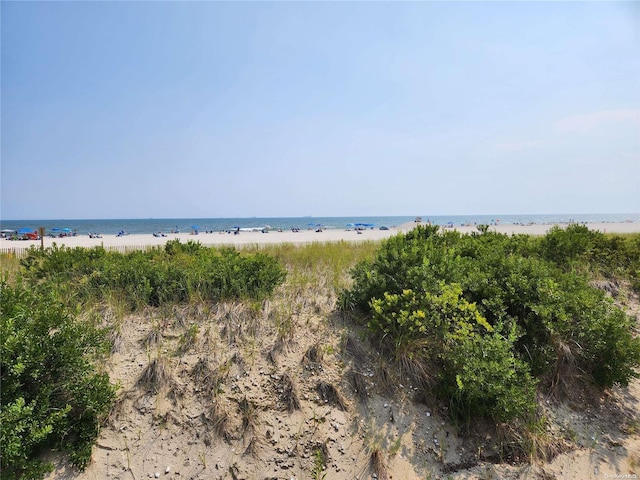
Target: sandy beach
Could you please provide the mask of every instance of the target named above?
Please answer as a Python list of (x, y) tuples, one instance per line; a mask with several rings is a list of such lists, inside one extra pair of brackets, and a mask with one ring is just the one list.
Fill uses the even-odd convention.
[[(251, 232), (242, 232), (237, 235), (223, 232), (191, 234), (187, 233), (167, 234), (163, 237), (156, 237), (151, 234), (134, 234), (122, 236), (104, 235), (100, 238), (91, 238), (87, 235), (82, 235), (58, 238), (44, 237), (44, 246), (49, 247), (54, 244), (72, 247), (92, 247), (96, 246), (113, 247), (130, 247), (130, 248), (165, 245), (167, 241), (178, 239), (182, 242), (195, 241), (207, 246), (240, 246), (274, 244), (278, 243), (305, 244), (317, 242), (359, 241), (380, 240), (388, 238), (399, 233), (408, 231), (415, 227), (416, 223), (410, 222), (387, 230), (371, 229), (357, 231), (353, 230), (326, 230), (319, 232), (312, 230), (289, 231)], [(555, 225), (547, 224), (517, 225), (490, 225), (490, 231), (507, 234), (543, 235)], [(628, 222), (626, 223), (591, 223), (586, 225), (591, 229), (607, 233), (640, 233), (640, 222)], [(31, 240), (17, 241), (0, 239), (0, 252), (19, 251), (40, 245), (40, 240), (35, 241)], [(446, 230), (455, 230), (466, 234), (478, 231), (475, 224), (442, 229)]]

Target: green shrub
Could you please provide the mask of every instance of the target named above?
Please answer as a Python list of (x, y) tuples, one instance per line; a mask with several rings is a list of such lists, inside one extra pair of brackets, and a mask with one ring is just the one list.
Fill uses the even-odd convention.
[(41, 251), (33, 248), (22, 262), (25, 269), (27, 279), (33, 283), (46, 283), (61, 292), (71, 292), (78, 302), (100, 301), (112, 294), (124, 300), (131, 312), (147, 305), (156, 306), (163, 304), (185, 302), (194, 297), (216, 301), (224, 299), (239, 298), (261, 299), (269, 295), (285, 278), (286, 271), (274, 258), (261, 253), (243, 254), (231, 248), (216, 249), (203, 247), (198, 243), (191, 241), (182, 245), (178, 239), (167, 243), (164, 249), (158, 248), (124, 254), (106, 251), (101, 248), (94, 249), (55, 247)]
[(449, 403), (449, 410), (453, 419), (468, 422), (475, 418), (482, 417), (490, 418), (498, 422), (506, 422), (531, 416), (535, 413), (536, 405), (535, 392), (536, 382), (530, 374), (527, 364), (515, 356), (512, 340), (497, 333), (482, 335), (459, 336), (449, 347), (443, 359), (444, 366), (440, 375), (438, 390), (440, 397)]
[(570, 225), (564, 229), (555, 226), (540, 240), (539, 247), (540, 255), (544, 258), (553, 262), (565, 271), (576, 271), (605, 277), (626, 279), (630, 281), (633, 289), (640, 294), (640, 283), (639, 279), (640, 265), (640, 235), (607, 235), (597, 231), (589, 230), (586, 226), (576, 225)]
[(96, 371), (92, 363), (106, 348), (104, 332), (74, 318), (44, 290), (36, 294), (19, 284), (15, 288), (0, 282), (0, 325), (2, 406), (0, 416), (0, 435), (2, 446), (2, 478), (39, 478), (47, 469), (37, 459), (40, 452), (52, 447), (65, 449), (76, 466), (84, 468), (90, 459), (92, 446), (97, 437), (101, 421), (108, 412), (114, 397), (114, 387), (110, 385), (107, 375)]
[[(340, 294), (339, 306), (362, 312), (373, 335), (385, 339), (385, 344), (392, 346), (391, 354), (397, 357), (406, 355), (407, 346), (411, 346), (413, 356), (423, 355), (431, 369), (441, 380), (439, 391), (442, 399), (452, 404), (455, 415), (465, 417), (479, 415), (504, 420), (505, 416), (527, 416), (532, 410), (534, 385), (538, 382), (546, 388), (559, 380), (571, 385), (573, 379), (587, 380), (603, 388), (617, 384), (626, 385), (640, 364), (640, 339), (634, 338), (632, 321), (600, 291), (589, 286), (587, 272), (632, 274), (640, 263), (637, 259), (640, 243), (637, 239), (610, 238), (580, 226), (571, 226), (565, 230), (552, 229), (546, 237), (538, 239), (520, 235), (511, 237), (486, 231), (468, 236), (453, 232), (438, 233), (437, 229), (420, 227), (385, 241), (373, 259), (359, 264), (352, 270), (353, 286)], [(473, 333), (457, 337), (452, 334), (464, 324)]]
[(399, 294), (385, 294), (383, 298), (371, 300), (372, 312), (369, 328), (377, 334), (390, 339), (394, 344), (393, 352), (410, 353), (412, 362), (422, 362), (424, 370), (431, 370), (437, 378), (436, 390), (442, 400), (450, 406), (450, 412), (453, 417), (467, 422), (475, 416), (484, 416), (500, 421), (507, 421), (533, 412), (535, 408), (535, 383), (530, 375), (526, 364), (515, 357), (513, 348), (514, 334), (504, 337), (488, 323), (473, 304), (461, 297), (462, 289), (458, 284), (440, 285), (440, 294), (417, 294), (411, 290), (406, 290)]
[(552, 227), (544, 237), (541, 242), (541, 253), (543, 257), (561, 266), (567, 266), (572, 262), (579, 259), (585, 259), (591, 254), (599, 241), (601, 241), (603, 234), (589, 229), (585, 226), (577, 224), (572, 224), (565, 228), (561, 228), (557, 226)]

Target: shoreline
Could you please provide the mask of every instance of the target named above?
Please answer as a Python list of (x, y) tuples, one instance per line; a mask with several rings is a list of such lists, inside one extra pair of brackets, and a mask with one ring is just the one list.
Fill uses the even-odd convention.
[[(221, 232), (192, 234), (188, 233), (168, 234), (163, 237), (156, 237), (151, 234), (132, 234), (119, 237), (115, 235), (104, 235), (100, 238), (91, 238), (87, 235), (50, 238), (44, 237), (44, 248), (51, 247), (54, 243), (59, 246), (92, 248), (100, 245), (106, 248), (142, 248), (165, 245), (168, 241), (178, 239), (183, 243), (194, 240), (205, 246), (237, 246), (279, 244), (285, 243), (299, 245), (321, 242), (330, 242), (351, 241), (355, 242), (384, 240), (397, 234), (406, 232), (417, 226), (416, 222), (409, 222), (386, 230), (373, 229), (357, 230), (326, 230), (319, 232), (313, 230), (260, 232), (242, 232), (237, 235)], [(565, 228), (568, 224), (541, 224), (521, 225), (509, 224), (501, 225), (489, 225), (489, 231), (506, 234), (544, 235), (554, 226)], [(625, 234), (630, 233), (640, 233), (640, 222), (602, 222), (585, 224), (589, 229), (609, 233)], [(40, 240), (10, 240), (4, 238), (0, 240), (0, 253), (18, 253), (33, 246), (38, 247), (42, 244)], [(466, 234), (478, 231), (475, 225), (463, 225), (465, 226), (440, 227), (441, 231), (456, 231)]]

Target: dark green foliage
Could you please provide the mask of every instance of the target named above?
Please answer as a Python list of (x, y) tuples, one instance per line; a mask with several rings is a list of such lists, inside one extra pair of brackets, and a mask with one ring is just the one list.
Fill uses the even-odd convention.
[(598, 242), (603, 238), (603, 234), (599, 232), (590, 230), (586, 226), (574, 224), (564, 229), (557, 226), (553, 227), (541, 241), (541, 253), (543, 257), (554, 262), (559, 265), (567, 266), (573, 261), (586, 258), (592, 254)]
[(535, 383), (547, 388), (560, 383), (571, 385), (573, 379), (587, 380), (601, 387), (628, 383), (640, 363), (640, 339), (633, 337), (633, 322), (604, 293), (589, 286), (586, 273), (620, 274), (632, 278), (639, 265), (640, 238), (609, 237), (579, 226), (571, 226), (565, 230), (554, 229), (544, 238), (499, 235), (486, 230), (470, 235), (461, 235), (456, 232), (437, 233), (437, 228), (420, 226), (407, 234), (394, 237), (384, 242), (373, 261), (359, 263), (352, 272), (354, 283), (351, 289), (341, 294), (340, 306), (364, 312), (370, 329), (402, 364), (416, 365), (416, 358), (437, 380), (436, 389), (442, 400), (450, 405), (454, 416), (466, 420), (476, 416), (486, 416), (499, 421), (525, 417), (534, 411)]
[(97, 330), (93, 326), (77, 320), (45, 292), (37, 296), (20, 284), (14, 287), (0, 283), (0, 319), (2, 407), (0, 417), (0, 435), (2, 447), (2, 478), (40, 478), (47, 468), (36, 460), (38, 453), (49, 446), (65, 449), (76, 466), (84, 468), (90, 459), (92, 446), (97, 436), (101, 421), (108, 412), (114, 397), (114, 387), (110, 386), (107, 374), (97, 373), (92, 362), (106, 347), (104, 332)]
[(441, 373), (438, 392), (441, 397), (449, 400), (450, 412), (453, 418), (468, 421), (476, 417), (488, 417), (504, 423), (519, 418), (526, 418), (534, 413), (536, 408), (535, 393), (536, 382), (531, 376), (526, 364), (514, 354), (512, 339), (506, 338), (499, 334), (494, 334), (463, 336), (459, 337), (443, 355), (444, 366)]
[(608, 277), (618, 277), (630, 280), (635, 291), (640, 294), (640, 235), (621, 236), (617, 235), (607, 235), (597, 231), (589, 230), (586, 226), (578, 225), (571, 225), (564, 229), (555, 226), (540, 242), (540, 253), (544, 258), (553, 262), (565, 271), (576, 270), (580, 272), (588, 271)]
[(504, 421), (535, 411), (535, 383), (528, 373), (527, 365), (517, 358), (513, 350), (514, 335), (505, 338), (490, 325), (474, 305), (461, 297), (462, 289), (458, 284), (444, 284), (440, 286), (441, 293), (435, 295), (428, 292), (419, 294), (407, 289), (399, 295), (386, 293), (383, 298), (371, 300), (372, 316), (368, 326), (371, 330), (392, 340), (394, 354), (404, 356), (402, 362), (406, 364), (420, 362), (424, 368), (433, 372), (437, 378), (436, 390), (442, 398), (448, 400), (451, 416), (467, 421), (474, 416), (484, 416)]
[(181, 303), (195, 297), (217, 301), (232, 298), (247, 298), (260, 299), (269, 295), (285, 279), (285, 271), (274, 258), (260, 253), (242, 254), (233, 249), (220, 249), (206, 248), (195, 242), (183, 244), (177, 240), (168, 242), (164, 249), (157, 248), (146, 251), (136, 251), (126, 254), (107, 252), (101, 248), (94, 249), (55, 247), (42, 251), (33, 249), (22, 262), (28, 278), (33, 281), (55, 284), (59, 290), (70, 289), (79, 302), (104, 299), (110, 293), (126, 300), (131, 311), (149, 305), (156, 306), (169, 303)]

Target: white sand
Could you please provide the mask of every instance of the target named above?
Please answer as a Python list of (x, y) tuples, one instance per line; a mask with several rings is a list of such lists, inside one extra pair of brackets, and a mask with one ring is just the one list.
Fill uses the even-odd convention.
[[(91, 247), (95, 246), (114, 247), (131, 247), (160, 246), (165, 245), (167, 241), (177, 239), (184, 243), (190, 240), (199, 242), (203, 245), (226, 246), (258, 245), (280, 243), (303, 244), (319, 242), (382, 240), (413, 228), (416, 223), (410, 222), (387, 230), (371, 229), (358, 232), (351, 230), (326, 230), (322, 232), (311, 230), (302, 230), (298, 232), (284, 231), (272, 231), (268, 233), (254, 232), (242, 232), (237, 235), (225, 233), (201, 233), (195, 236), (188, 233), (169, 234), (165, 237), (155, 237), (151, 234), (135, 234), (119, 237), (115, 235), (104, 235), (100, 238), (91, 238), (87, 235), (72, 237), (55, 238), (45, 237), (43, 246), (48, 247), (54, 244), (72, 247)], [(548, 224), (535, 224), (531, 225), (490, 225), (490, 231), (509, 234), (543, 235), (554, 225)], [(632, 223), (591, 223), (586, 225), (591, 229), (609, 233), (640, 233), (640, 222)], [(32, 246), (40, 246), (40, 241), (15, 241), (0, 239), (0, 252), (15, 251), (26, 249)], [(458, 226), (453, 228), (462, 233), (478, 232), (475, 226)]]

